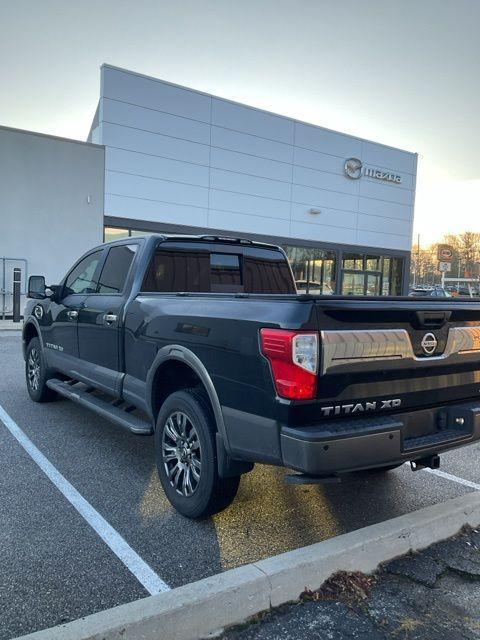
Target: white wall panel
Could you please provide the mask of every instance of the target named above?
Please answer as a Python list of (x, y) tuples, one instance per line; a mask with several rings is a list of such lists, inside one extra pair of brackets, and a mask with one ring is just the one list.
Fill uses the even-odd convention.
[(286, 220), (290, 220), (290, 202), (238, 193), (213, 189), (210, 189), (210, 208), (215, 209), (275, 218)]
[(362, 146), (362, 161), (367, 164), (372, 164), (377, 166), (391, 169), (400, 173), (405, 172), (415, 174), (415, 154), (408, 153), (399, 149), (395, 149), (367, 141), (363, 141)]
[(296, 203), (301, 203), (320, 208), (323, 206), (329, 208), (356, 211), (358, 198), (356, 196), (299, 185), (293, 185), (292, 192), (292, 201)]
[(289, 236), (289, 221), (273, 220), (269, 218), (258, 216), (251, 216), (237, 213), (236, 214), (210, 209), (209, 218), (209, 227), (228, 231), (253, 233), (269, 235)]
[(409, 236), (410, 230), (410, 221), (406, 221), (395, 219), (388, 219), (376, 216), (367, 215), (359, 213), (358, 216), (358, 229), (362, 230), (380, 232), (398, 235)]
[(210, 122), (211, 97), (192, 90), (179, 87), (154, 79), (110, 67), (104, 66), (102, 70), (103, 74), (103, 93), (104, 97), (140, 105), (173, 114), (187, 117), (205, 122)]
[[(104, 195), (103, 184), (105, 157), (102, 147), (36, 133), (0, 127), (0, 257), (25, 258), (28, 262), (28, 274), (44, 274), (48, 283), (59, 282), (77, 258), (92, 247), (102, 242), (103, 236)], [(22, 280), (26, 279), (24, 263), (8, 263), (7, 268), (7, 284), (10, 280), (12, 266), (19, 266), (22, 270)], [(11, 312), (11, 296), (7, 296), (7, 310)]]
[(208, 190), (207, 188), (133, 175), (106, 171), (105, 180), (105, 192), (111, 194), (122, 195), (164, 202), (201, 207), (208, 207)]
[(121, 171), (146, 177), (150, 177), (187, 183), (200, 186), (208, 187), (209, 181), (209, 167), (190, 163), (126, 150), (107, 147), (106, 154), (106, 162), (109, 169), (113, 171)]
[(181, 160), (187, 160), (191, 162), (208, 166), (209, 162), (209, 146), (179, 139), (112, 124), (104, 123), (102, 143), (107, 146), (111, 146), (164, 157)]
[[(221, 99), (128, 72), (104, 66), (102, 71), (104, 94), (100, 102), (98, 138), (107, 148), (107, 192), (120, 194), (106, 197), (106, 215), (141, 218), (236, 232), (247, 231), (276, 236), (377, 247), (408, 249), (412, 230), (416, 155)], [(358, 156), (365, 166), (394, 171), (403, 177), (402, 185), (379, 181), (363, 176), (358, 180), (348, 179), (344, 173), (345, 159)], [(311, 207), (322, 212), (314, 216), (308, 212)]]
[(357, 213), (350, 211), (344, 211), (322, 208), (319, 214), (311, 214), (307, 205), (293, 203), (291, 210), (291, 219), (293, 220), (321, 226), (324, 225), (346, 228), (355, 230), (357, 227)]
[(294, 164), (320, 171), (325, 171), (342, 175), (344, 167), (345, 159), (335, 156), (306, 149), (299, 147), (294, 147)]
[(338, 133), (334, 132), (311, 125), (300, 123), (296, 123), (295, 134), (295, 145), (316, 151), (346, 158), (353, 156), (359, 158), (361, 154), (362, 144), (360, 140)]
[(186, 206), (173, 203), (165, 203), (124, 196), (118, 196), (110, 194), (106, 194), (105, 199), (105, 209), (110, 216), (129, 218), (146, 221), (177, 224), (204, 227), (208, 227), (208, 210), (205, 208)]
[(285, 163), (224, 149), (212, 148), (211, 153), (211, 166), (217, 168), (240, 172), (257, 176), (262, 177), (285, 181), (290, 183), (292, 175), (292, 165)]
[(356, 244), (356, 230), (350, 229), (346, 229), (342, 227), (333, 227), (329, 226), (304, 223), (296, 221), (292, 221), (291, 226), (291, 236), (295, 238), (306, 238), (311, 240), (335, 243), (352, 244)]
[(202, 122), (183, 117), (177, 116), (115, 100), (104, 98), (103, 103), (103, 121), (128, 126), (134, 128), (206, 144), (210, 144), (210, 125)]
[(391, 183), (383, 183), (379, 181), (367, 180), (363, 178), (357, 181), (359, 184), (359, 194), (364, 197), (370, 197), (378, 200), (382, 200), (399, 203), (400, 204), (413, 205), (413, 192)]
[(357, 239), (355, 244), (388, 249), (407, 251), (411, 251), (411, 239), (407, 237), (390, 234), (358, 230), (357, 233)]
[(412, 206), (378, 200), (371, 198), (359, 197), (358, 210), (363, 213), (391, 218), (396, 218), (404, 220), (411, 220), (413, 217), (413, 211)]
[(212, 125), (211, 132), (211, 141), (212, 147), (217, 147), (241, 152), (256, 156), (284, 162), (292, 162), (293, 154), (293, 147), (289, 145), (261, 138), (247, 134), (218, 127)]
[(291, 185), (288, 183), (277, 181), (266, 178), (261, 178), (244, 174), (212, 168), (210, 172), (210, 184), (212, 188), (221, 189), (231, 191), (284, 200), (290, 200)]
[(343, 175), (334, 174), (297, 166), (293, 166), (293, 182), (296, 184), (346, 193), (353, 195), (358, 195), (360, 186), (358, 180), (353, 180)]
[(293, 144), (294, 132), (294, 122), (290, 119), (268, 113), (245, 106), (214, 98), (212, 102), (212, 124), (273, 140), (289, 144)]

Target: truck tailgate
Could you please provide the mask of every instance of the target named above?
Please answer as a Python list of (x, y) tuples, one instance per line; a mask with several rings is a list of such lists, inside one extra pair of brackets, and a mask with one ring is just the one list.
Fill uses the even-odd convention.
[(321, 338), (316, 417), (329, 419), (355, 414), (356, 418), (362, 415), (407, 411), (480, 397), (480, 303), (465, 301), (422, 301), (418, 299), (336, 299), (328, 300), (323, 298), (316, 301), (317, 320)]

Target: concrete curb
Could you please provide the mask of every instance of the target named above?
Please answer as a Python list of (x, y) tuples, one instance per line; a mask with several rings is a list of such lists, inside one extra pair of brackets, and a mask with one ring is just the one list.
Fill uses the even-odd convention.
[(409, 552), (419, 550), (456, 534), (465, 525), (480, 526), (480, 493), (475, 492), (322, 542), (219, 574), (175, 589), (171, 591), (123, 605), (56, 627), (24, 636), (21, 640), (157, 640), (196, 640), (228, 626), (237, 624), (260, 612), (298, 598), (304, 587), (316, 589), (331, 575), (340, 570), (355, 570), (371, 573), (382, 563)]

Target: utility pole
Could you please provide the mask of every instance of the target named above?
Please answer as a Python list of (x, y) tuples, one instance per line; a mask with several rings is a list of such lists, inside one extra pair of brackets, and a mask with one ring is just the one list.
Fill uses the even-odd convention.
[(419, 270), (420, 250), (420, 234), (418, 234), (417, 241), (417, 258), (415, 262), (414, 281), (414, 287), (417, 283), (418, 285), (419, 275)]

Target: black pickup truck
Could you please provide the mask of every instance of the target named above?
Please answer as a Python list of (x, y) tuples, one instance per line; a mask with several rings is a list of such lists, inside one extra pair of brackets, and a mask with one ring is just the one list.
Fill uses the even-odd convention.
[(225, 508), (235, 498), (241, 475), (251, 470), (255, 461), (294, 469), (289, 481), (300, 483), (329, 481), (356, 470), (387, 470), (411, 460), (413, 468), (438, 467), (439, 453), (480, 439), (480, 304), (472, 301), (431, 298), (369, 298), (298, 294), (286, 256), (279, 247), (234, 238), (153, 235), (122, 240), (94, 248), (78, 260), (59, 285), (46, 286), (43, 276), (31, 276), (23, 333), (27, 388), (31, 398), (39, 403), (60, 395), (86, 406), (135, 434), (154, 435), (157, 467), (163, 489), (173, 505), (187, 517), (202, 517)]

